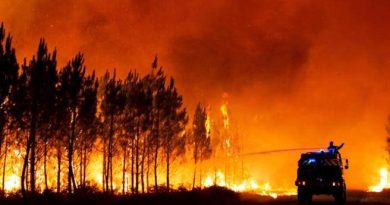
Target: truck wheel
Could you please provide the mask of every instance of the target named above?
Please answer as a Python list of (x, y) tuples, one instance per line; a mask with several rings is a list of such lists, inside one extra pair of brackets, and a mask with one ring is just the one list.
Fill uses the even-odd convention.
[(301, 204), (310, 204), (312, 200), (312, 194), (307, 190), (301, 189), (303, 188), (298, 188), (298, 203)]
[(338, 193), (334, 194), (334, 196), (336, 203), (341, 205), (346, 204), (346, 190), (344, 186), (342, 189), (342, 191), (341, 189)]

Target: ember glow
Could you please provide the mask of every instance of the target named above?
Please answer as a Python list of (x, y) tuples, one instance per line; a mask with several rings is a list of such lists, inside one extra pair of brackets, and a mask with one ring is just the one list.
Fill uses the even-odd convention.
[[(242, 160), (237, 151), (239, 148), (238, 140), (233, 131), (229, 123), (230, 116), (229, 116), (227, 99), (223, 98), (225, 102), (217, 109), (215, 119), (208, 113), (205, 124), (207, 136), (212, 138), (218, 137), (223, 140), (223, 144), (214, 151), (218, 153), (215, 157), (218, 159), (224, 158), (216, 163), (211, 159), (205, 162), (205, 167), (203, 171), (204, 178), (198, 186), (204, 188), (204, 187), (219, 186), (228, 188), (237, 192), (247, 192), (271, 197), (276, 199), (279, 196), (296, 195), (295, 187), (273, 187), (269, 182), (255, 179), (241, 163), (243, 159)], [(16, 149), (7, 151), (7, 158), (8, 162), (12, 162), (12, 166), (6, 166), (4, 189), (6, 193), (12, 193), (20, 190), (20, 178), (23, 161), (23, 151)], [(87, 181), (89, 185), (94, 186), (101, 190), (103, 185), (102, 170), (102, 154), (100, 150), (102, 146), (102, 141), (98, 139), (95, 143), (93, 152), (89, 160), (89, 165), (87, 169)], [(177, 189), (181, 187), (191, 189), (191, 183), (187, 174), (192, 172), (192, 168), (191, 163), (184, 167), (182, 163), (175, 164), (174, 168), (180, 171), (172, 177), (172, 188)], [(118, 155), (114, 160), (119, 164), (114, 167), (113, 188), (115, 193), (120, 194), (123, 188), (120, 163), (121, 159)], [(56, 166), (54, 158), (49, 158), (48, 163), (48, 185), (50, 189), (55, 190), (57, 182), (56, 179)], [(39, 162), (36, 174), (37, 187), (37, 191), (41, 192), (45, 190), (44, 173), (42, 162)], [(125, 187), (126, 193), (130, 192), (130, 173), (126, 173), (126, 178)], [(77, 160), (75, 160), (75, 167), (76, 179), (79, 179), (79, 168)], [(66, 171), (62, 171), (61, 184), (66, 184)], [(164, 179), (164, 168), (159, 170), (158, 178)], [(57, 152), (54, 149), (49, 152)], [(186, 154), (185, 158), (191, 157)], [(217, 137), (216, 133), (221, 133)], [(163, 181), (160, 185), (165, 185)], [(63, 185), (61, 189), (66, 189)]]
[[(390, 110), (390, 51), (390, 11), (390, 1), (348, 0), (344, 1), (276, 0), (238, 1), (226, 0), (204, 1), (139, 1), (117, 0), (111, 2), (91, 0), (12, 0), (0, 0), (0, 20), (11, 35), (20, 67), (25, 57), (29, 61), (36, 52), (39, 39), (44, 37), (50, 50), (57, 49), (58, 68), (62, 68), (78, 51), (85, 55), (86, 74), (91, 74), (94, 69), (98, 78), (102, 77), (107, 70), (116, 74), (116, 79), (124, 80), (130, 70), (136, 69), (141, 77), (149, 73), (151, 63), (156, 54), (168, 77), (172, 76), (188, 113), (190, 123), (195, 106), (199, 102), (209, 105), (207, 109), (206, 131), (216, 147), (211, 157), (201, 163), (201, 176), (196, 177), (196, 186), (207, 187), (215, 184), (239, 191), (246, 191), (273, 196), (293, 193), (299, 152), (292, 152), (243, 158), (239, 154), (269, 150), (289, 148), (324, 147), (332, 140), (338, 143), (346, 143), (341, 154), (351, 162), (350, 169), (344, 173), (349, 188), (378, 192), (389, 187), (388, 171), (383, 160), (388, 154), (385, 150), (387, 132), (385, 128)], [(7, 192), (14, 192), (20, 189), (23, 158), (26, 154), (27, 134), (22, 132), (17, 141), (9, 142), (8, 149), (3, 142), (0, 153), (0, 175), (0, 180)], [(104, 183), (103, 170), (109, 166), (104, 166), (104, 141), (100, 133), (87, 159), (86, 181), (101, 190)], [(184, 187), (192, 188), (194, 167), (191, 154), (187, 153), (172, 163), (172, 188)], [(115, 153), (112, 179), (115, 192), (131, 192), (131, 165), (122, 162), (122, 154)], [(48, 186), (55, 191), (57, 186), (57, 145), (50, 144), (48, 150)], [(37, 155), (36, 175), (37, 189), (42, 192), (45, 186), (42, 154), (43, 148), (39, 147)], [(66, 147), (60, 144), (61, 167), (60, 178), (61, 190), (66, 189), (67, 178)], [(74, 152), (74, 173), (77, 184), (81, 176), (80, 162), (83, 154)], [(165, 185), (165, 170), (162, 157), (158, 162), (157, 172), (159, 185)], [(139, 144), (148, 143), (144, 139), (151, 133), (147, 131), (136, 137)], [(149, 176), (149, 189), (153, 190), (153, 175), (150, 171)], [(113, 139), (117, 139), (123, 133), (119, 131), (113, 134)], [(6, 133), (12, 135), (21, 130), (15, 129)], [(122, 149), (116, 141), (115, 151)], [(165, 151), (159, 150), (159, 156), (163, 156)], [(126, 158), (133, 154), (124, 152)], [(137, 150), (144, 153), (151, 150)], [(4, 183), (1, 176), (4, 171)], [(126, 179), (123, 186), (122, 178)]]
[(380, 179), (378, 184), (374, 185), (369, 187), (369, 191), (372, 192), (381, 192), (385, 189), (390, 189), (390, 183), (388, 169), (384, 167), (379, 170), (379, 175)]
[(276, 189), (272, 188), (268, 181), (263, 183), (264, 184), (260, 184), (254, 179), (245, 179), (240, 182), (236, 183), (229, 183), (229, 185), (226, 181), (225, 176), (220, 170), (218, 170), (215, 175), (211, 174), (208, 174), (204, 182), (204, 186), (207, 187), (213, 186), (215, 185), (228, 188), (237, 192), (244, 192), (255, 193), (264, 196), (269, 196), (275, 199), (279, 196), (285, 196), (296, 195), (296, 190), (293, 188), (285, 189), (287, 188), (280, 188)]

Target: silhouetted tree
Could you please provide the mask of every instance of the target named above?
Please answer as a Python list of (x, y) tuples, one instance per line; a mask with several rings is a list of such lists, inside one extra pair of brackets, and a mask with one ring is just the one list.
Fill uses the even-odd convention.
[(69, 70), (62, 69), (59, 74), (59, 85), (57, 89), (57, 99), (55, 105), (55, 109), (54, 118), (52, 121), (52, 125), (55, 130), (54, 142), (56, 153), (57, 167), (57, 180), (56, 178), (57, 186), (57, 192), (61, 192), (61, 175), (62, 159), (64, 151), (64, 148), (68, 146), (69, 136), (69, 132), (70, 124), (72, 116), (69, 113), (69, 93), (68, 93), (70, 85), (69, 76)]
[(104, 166), (105, 172), (105, 191), (113, 191), (112, 161), (114, 149), (115, 122), (116, 120), (123, 110), (125, 102), (125, 95), (123, 87), (122, 82), (116, 80), (116, 74), (114, 70), (114, 74), (112, 78), (108, 77), (110, 76), (108, 72), (105, 73), (106, 77), (103, 79), (108, 79), (108, 81), (102, 84), (103, 88), (103, 94), (102, 99), (101, 108), (104, 118), (104, 123), (107, 128), (108, 143), (106, 148), (106, 143), (104, 143), (105, 148), (104, 148), (106, 157)]
[(79, 144), (78, 142), (79, 156), (80, 160), (79, 161), (80, 165), (79, 169), (80, 173), (79, 175), (80, 179), (80, 186), (85, 188), (86, 180), (86, 173), (88, 157), (94, 143), (100, 130), (100, 123), (96, 115), (97, 113), (97, 106), (98, 100), (97, 96), (98, 90), (98, 82), (95, 76), (95, 72), (93, 71), (92, 75), (90, 75), (85, 78), (81, 93), (81, 99), (79, 111), (79, 131), (78, 135), (81, 136), (78, 138)]
[(165, 85), (166, 77), (164, 73), (163, 68), (158, 66), (158, 60), (157, 55), (153, 61), (151, 68), (151, 72), (143, 78), (144, 89), (146, 93), (147, 98), (147, 102), (151, 104), (147, 105), (148, 112), (146, 117), (149, 119), (145, 121), (148, 132), (144, 141), (147, 145), (144, 146), (147, 158), (146, 178), (147, 182), (146, 183), (148, 187), (149, 168), (150, 165), (153, 161), (154, 177), (154, 191), (157, 192), (158, 190), (158, 174), (157, 176), (158, 157), (163, 140), (162, 131), (162, 122), (164, 122), (165, 113), (163, 112), (164, 108), (164, 103), (165, 99), (166, 91)]
[[(67, 114), (70, 115), (70, 123), (66, 123), (70, 125), (70, 131), (68, 139), (68, 144), (67, 148), (68, 154), (68, 184), (67, 188), (69, 193), (70, 193), (77, 188), (74, 175), (73, 164), (74, 145), (76, 138), (76, 127), (79, 115), (80, 106), (82, 101), (82, 90), (84, 83), (85, 70), (84, 61), (83, 55), (79, 53), (71, 60), (63, 70), (61, 78), (66, 83), (67, 89), (65, 89), (65, 94), (68, 100), (67, 108), (68, 112)], [(65, 84), (61, 85), (65, 87)]]
[(141, 188), (143, 193), (145, 192), (144, 177), (144, 168), (146, 149), (148, 145), (147, 141), (147, 133), (150, 123), (150, 113), (152, 109), (152, 95), (150, 91), (148, 91), (147, 83), (146, 79), (141, 79), (143, 80), (138, 81), (135, 88), (134, 93), (134, 97), (131, 99), (134, 101), (135, 107), (134, 111), (135, 111), (136, 128), (135, 143), (135, 153), (136, 175), (135, 192), (138, 193), (138, 188), (140, 182), (141, 184)]
[(44, 177), (45, 189), (48, 189), (47, 161), (48, 155), (48, 144), (54, 136), (55, 130), (53, 126), (53, 121), (56, 116), (55, 114), (57, 95), (58, 75), (57, 70), (56, 53), (55, 49), (52, 55), (52, 59), (47, 62), (45, 74), (45, 83), (43, 91), (45, 96), (43, 98), (43, 105), (41, 109), (42, 114), (40, 117), (39, 134), (43, 144)]
[[(170, 187), (169, 181), (171, 161), (185, 152), (186, 134), (184, 129), (188, 120), (182, 97), (177, 91), (173, 79), (166, 85), (166, 76), (156, 57), (153, 62), (151, 72), (142, 77), (135, 71), (131, 71), (123, 82), (116, 78), (115, 70), (112, 76), (107, 72), (98, 83), (94, 72), (87, 76), (83, 54), (78, 54), (61, 70), (57, 72), (56, 50), (50, 53), (44, 40), (40, 40), (37, 52), (30, 61), (24, 60), (20, 71), (16, 60), (15, 51), (11, 45), (12, 39), (9, 34), (7, 38), (2, 23), (0, 29), (0, 154), (3, 158), (2, 189), (4, 189), (7, 161), (7, 150), (21, 145), (20, 152), (23, 157), (21, 177), (21, 189), (24, 197), (28, 191), (36, 193), (36, 172), (43, 170), (44, 188), (50, 189), (50, 160), (56, 157), (56, 188), (58, 193), (65, 187), (70, 195), (77, 187), (86, 188), (88, 162), (98, 136), (103, 138), (103, 190), (113, 192), (113, 168), (114, 164), (113, 157), (117, 150), (123, 151), (122, 174), (122, 193), (126, 194), (126, 179), (131, 178), (133, 193), (149, 191), (149, 173), (154, 167), (154, 191), (158, 191), (157, 169), (161, 160), (166, 166), (166, 184), (168, 192)], [(198, 154), (194, 154), (196, 163), (205, 158), (207, 151), (198, 147), (210, 145), (209, 138), (203, 136), (196, 140)], [(127, 176), (128, 168), (131, 164), (131, 177)], [(66, 153), (67, 162), (61, 160)], [(67, 164), (68, 170), (62, 169)], [(76, 184), (76, 174), (79, 179)], [(5, 146), (4, 156), (2, 150)], [(202, 119), (195, 124), (201, 123)]]
[[(18, 77), (16, 85), (12, 93), (11, 97), (12, 105), (10, 115), (11, 113), (11, 129), (16, 130), (20, 129), (23, 133), (23, 137), (20, 140), (25, 144), (30, 141), (24, 138), (28, 138), (27, 134), (29, 126), (30, 117), (29, 114), (29, 110), (31, 102), (28, 97), (28, 80), (27, 71), (28, 67), (25, 58), (24, 62), (21, 67), (22, 69), (21, 73)], [(28, 155), (26, 154), (30, 151), (28, 147), (28, 149), (24, 157), (21, 180), (21, 189), (23, 194), (25, 194), (25, 188), (26, 182), (25, 178), (28, 160)]]
[[(193, 144), (193, 158), (195, 167), (194, 169), (193, 184), (193, 188), (195, 188), (196, 172), (198, 162), (202, 163), (202, 159), (203, 160), (210, 158), (211, 154), (211, 143), (209, 135), (209, 133), (207, 133), (206, 123), (207, 119), (207, 116), (206, 109), (199, 103), (198, 102), (195, 112), (193, 120), (192, 133), (190, 142)], [(201, 185), (201, 166), (200, 164), (199, 176), (200, 182), (200, 187)]]
[[(126, 96), (126, 103), (124, 109), (122, 121), (122, 126), (125, 134), (120, 137), (120, 141), (122, 146), (123, 152), (123, 168), (122, 181), (123, 187), (125, 184), (126, 167), (127, 155), (127, 147), (131, 145), (131, 152), (128, 154), (131, 154), (131, 189), (133, 194), (135, 191), (134, 175), (135, 159), (135, 139), (137, 122), (135, 118), (136, 112), (136, 104), (134, 99), (136, 94), (137, 85), (139, 80), (138, 73), (130, 71), (127, 76), (125, 80), (124, 85)], [(125, 193), (124, 186), (122, 192)]]
[(185, 143), (186, 141), (184, 129), (186, 124), (188, 120), (185, 107), (183, 108), (182, 96), (178, 94), (178, 93), (174, 84), (174, 80), (171, 78), (170, 82), (166, 89), (164, 103), (163, 107), (164, 117), (162, 132), (163, 134), (163, 141), (164, 151), (166, 162), (166, 186), (168, 192), (170, 189), (170, 163), (172, 159), (179, 156), (185, 152)]
[[(5, 31), (3, 23), (1, 23), (0, 28), (0, 157), (2, 153), (2, 146), (5, 138), (4, 131), (5, 127), (7, 123), (10, 110), (10, 106), (12, 105), (10, 97), (11, 93), (13, 89), (16, 85), (18, 75), (18, 71), (19, 67), (16, 59), (15, 50), (12, 46), (12, 38), (10, 34), (6, 37)], [(4, 189), (5, 175), (6, 163), (4, 162), (3, 169), (2, 189)], [(5, 155), (4, 160), (6, 162), (6, 154), (7, 144), (6, 142), (5, 151)]]
[(214, 185), (216, 185), (217, 181), (217, 161), (218, 151), (221, 150), (222, 138), (221, 127), (222, 126), (217, 123), (213, 122), (210, 122), (210, 131), (209, 136), (210, 134), (211, 142), (212, 156), (214, 173)]
[[(143, 78), (143, 80), (139, 83), (141, 83), (142, 95), (141, 111), (142, 115), (142, 125), (141, 129), (142, 133), (142, 137), (141, 170), (141, 183), (142, 193), (145, 193), (145, 174), (146, 172), (146, 178), (148, 178), (148, 172), (145, 168), (145, 163), (147, 163), (146, 167), (148, 168), (149, 164), (150, 146), (150, 140), (151, 136), (150, 136), (152, 125), (152, 121), (153, 119), (151, 115), (153, 102), (153, 96), (151, 88), (149, 82), (147, 78)], [(147, 188), (148, 186), (148, 180), (146, 180), (147, 185), (146, 186)]]
[[(21, 76), (18, 81), (21, 84), (18, 89), (25, 94), (23, 96), (17, 95), (15, 103), (15, 107), (20, 110), (16, 117), (22, 121), (27, 120), (29, 123), (29, 135), (26, 144), (26, 156), (25, 154), (21, 180), (23, 194), (25, 194), (25, 179), (28, 163), (30, 163), (30, 189), (32, 193), (35, 193), (35, 177), (36, 151), (37, 141), (36, 137), (37, 133), (48, 120), (50, 115), (50, 108), (53, 101), (54, 101), (55, 95), (52, 90), (55, 86), (56, 50), (52, 54), (48, 53), (45, 41), (41, 38), (39, 45), (36, 58), (35, 55), (28, 65), (24, 62)], [(28, 118), (22, 120), (21, 116)]]
[(158, 60), (157, 55), (153, 61), (152, 66), (151, 72), (144, 78), (149, 81), (150, 91), (152, 95), (152, 107), (150, 115), (150, 124), (151, 122), (150, 135), (148, 141), (149, 145), (148, 146), (150, 150), (150, 161), (154, 160), (153, 161), (154, 177), (154, 191), (158, 193), (158, 177), (157, 173), (158, 159), (158, 155), (160, 151), (160, 148), (162, 144), (162, 122), (164, 122), (164, 118), (165, 116), (163, 110), (164, 103), (165, 99), (165, 91), (166, 93), (165, 87), (166, 77), (163, 71), (163, 67), (158, 67)]

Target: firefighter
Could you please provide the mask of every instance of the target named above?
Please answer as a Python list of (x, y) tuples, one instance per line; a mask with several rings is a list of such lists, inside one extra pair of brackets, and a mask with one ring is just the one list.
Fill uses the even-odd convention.
[(334, 154), (338, 153), (338, 152), (344, 145), (344, 143), (343, 143), (339, 146), (335, 146), (333, 142), (334, 141), (330, 141), (329, 148), (328, 146), (328, 151)]

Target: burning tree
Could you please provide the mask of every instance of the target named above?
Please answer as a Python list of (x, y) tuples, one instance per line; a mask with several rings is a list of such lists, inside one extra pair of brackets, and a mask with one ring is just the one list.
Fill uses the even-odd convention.
[(81, 101), (79, 111), (79, 129), (78, 134), (79, 138), (75, 140), (79, 141), (77, 148), (78, 148), (79, 162), (79, 176), (80, 180), (79, 183), (82, 188), (86, 188), (86, 172), (88, 163), (89, 155), (91, 154), (93, 146), (96, 140), (98, 135), (101, 131), (101, 123), (96, 115), (97, 111), (97, 106), (98, 100), (97, 96), (98, 92), (98, 87), (99, 85), (97, 80), (95, 77), (95, 73), (93, 70), (92, 75), (86, 77), (84, 81), (81, 92)]
[(35, 173), (37, 138), (37, 130), (42, 138), (45, 133), (41, 131), (44, 130), (44, 126), (47, 126), (49, 122), (55, 99), (55, 89), (57, 76), (56, 69), (56, 50), (52, 54), (48, 52), (45, 41), (41, 38), (38, 49), (37, 56), (32, 59), (28, 65), (25, 60), (22, 69), (22, 73), (18, 81), (21, 85), (17, 87), (21, 94), (16, 94), (14, 98), (14, 110), (15, 118), (22, 128), (27, 128), (24, 126), (27, 121), (29, 135), (26, 144), (26, 153), (24, 160), (21, 181), (22, 192), (25, 194), (26, 177), (27, 171), (27, 166), (30, 165), (30, 189), (33, 194), (36, 190), (35, 183)]
[(67, 188), (69, 193), (70, 193), (77, 188), (73, 166), (74, 145), (77, 137), (77, 132), (76, 127), (79, 116), (79, 112), (82, 100), (82, 90), (84, 83), (85, 79), (85, 72), (84, 59), (82, 54), (77, 54), (67, 65), (63, 70), (61, 79), (65, 79), (61, 86), (67, 86), (65, 94), (68, 100), (66, 106), (67, 113), (65, 113), (71, 117), (67, 118), (71, 120), (67, 123), (69, 125), (70, 131), (69, 136), (67, 140), (68, 162), (68, 184)]
[(386, 126), (387, 135), (386, 140), (386, 150), (388, 154), (387, 156), (388, 164), (390, 164), (390, 114), (388, 117), (388, 122)]
[(117, 126), (116, 122), (122, 113), (125, 103), (125, 94), (122, 83), (121, 81), (117, 81), (115, 72), (111, 79), (110, 75), (107, 71), (102, 83), (103, 94), (102, 99), (101, 108), (104, 118), (104, 123), (107, 137), (103, 137), (103, 151), (104, 158), (103, 161), (103, 186), (105, 191), (113, 191), (113, 166), (112, 162), (114, 151), (114, 140), (115, 130)]
[[(183, 104), (183, 98), (177, 89), (173, 78), (168, 80), (156, 57), (153, 61), (151, 71), (144, 76), (134, 71), (130, 71), (125, 79), (117, 79), (115, 71), (112, 76), (108, 71), (99, 81), (93, 72), (87, 75), (83, 54), (78, 54), (60, 70), (57, 69), (56, 51), (49, 52), (44, 39), (40, 40), (37, 53), (30, 61), (24, 60), (20, 72), (16, 61), (15, 52), (11, 45), (11, 36), (5, 40), (3, 25), (0, 28), (0, 41), (0, 153), (5, 152), (3, 161), (3, 190), (12, 179), (12, 185), (5, 191), (14, 191), (20, 187), (25, 197), (28, 191), (34, 192), (57, 188), (57, 193), (65, 189), (70, 194), (79, 188), (86, 189), (89, 181), (101, 186), (103, 191), (116, 192), (120, 186), (123, 194), (127, 194), (131, 179), (131, 193), (136, 194), (140, 192), (159, 191), (159, 184), (167, 187), (160, 189), (170, 191), (171, 185), (172, 161), (184, 155), (187, 147), (193, 146), (193, 158), (195, 166), (201, 166), (204, 160), (209, 159), (214, 150), (230, 154), (237, 143), (233, 140), (231, 131), (227, 105), (221, 108), (222, 120), (220, 125), (213, 124), (205, 108), (199, 104), (194, 115), (192, 135), (187, 134), (185, 130), (188, 120), (186, 109)], [(98, 162), (90, 161), (99, 167), (92, 170), (87, 169), (89, 159), (100, 159), (100, 153), (104, 156)], [(118, 167), (122, 169), (122, 187), (114, 180), (118, 175), (116, 171)], [(4, 167), (11, 162), (15, 164), (12, 169), (12, 173), (8, 173)], [(149, 178), (154, 174), (154, 189), (149, 189)], [(198, 171), (202, 186), (202, 167), (194, 171), (194, 180)], [(165, 184), (157, 181), (160, 173), (165, 174)], [(92, 171), (95, 178), (89, 178), (88, 171)], [(7, 157), (7, 150), (12, 150), (9, 154), (9, 161)], [(7, 174), (12, 178), (6, 182)], [(118, 161), (119, 153), (123, 156)]]
[[(128, 159), (128, 154), (131, 158), (131, 188), (133, 194), (135, 190), (134, 181), (134, 156), (135, 150), (134, 145), (136, 125), (136, 121), (134, 116), (135, 114), (134, 112), (136, 108), (134, 102), (131, 100), (134, 96), (134, 91), (137, 87), (137, 84), (139, 80), (138, 75), (134, 72), (129, 72), (124, 82), (125, 91), (126, 97), (126, 105), (125, 103), (122, 119), (123, 122), (121, 122), (124, 133), (123, 135), (120, 135), (119, 140), (123, 150), (122, 177), (122, 193), (126, 193), (126, 179), (127, 167), (126, 163)], [(129, 153), (128, 147), (132, 148)]]
[[(15, 86), (17, 81), (19, 67), (16, 59), (15, 50), (12, 46), (12, 38), (10, 34), (6, 37), (3, 22), (0, 26), (0, 157), (2, 154), (2, 150), (3, 142), (6, 141), (5, 138), (4, 130), (8, 121), (7, 116), (10, 111), (12, 105), (10, 99), (12, 94), (12, 90), (15, 90)], [(4, 162), (3, 170), (2, 185), (2, 190), (4, 190), (5, 174), (5, 170), (6, 162)], [(7, 144), (6, 142), (4, 152), (4, 161), (6, 161), (7, 149)]]
[(193, 144), (193, 157), (195, 166), (194, 170), (193, 183), (193, 188), (195, 188), (196, 175), (196, 171), (198, 163), (198, 161), (200, 165), (199, 174), (200, 187), (202, 184), (202, 174), (201, 165), (202, 161), (210, 158), (212, 153), (211, 144), (211, 140), (207, 122), (208, 117), (207, 116), (206, 110), (199, 102), (196, 108), (193, 120), (191, 143)]
[(163, 104), (163, 114), (164, 118), (162, 130), (162, 134), (163, 138), (162, 140), (163, 146), (166, 162), (166, 187), (168, 192), (170, 189), (170, 164), (171, 160), (185, 153), (185, 142), (186, 142), (184, 129), (188, 120), (186, 110), (187, 109), (183, 108), (182, 96), (178, 94), (177, 90), (174, 84), (174, 80), (171, 78), (169, 85), (166, 87)]

